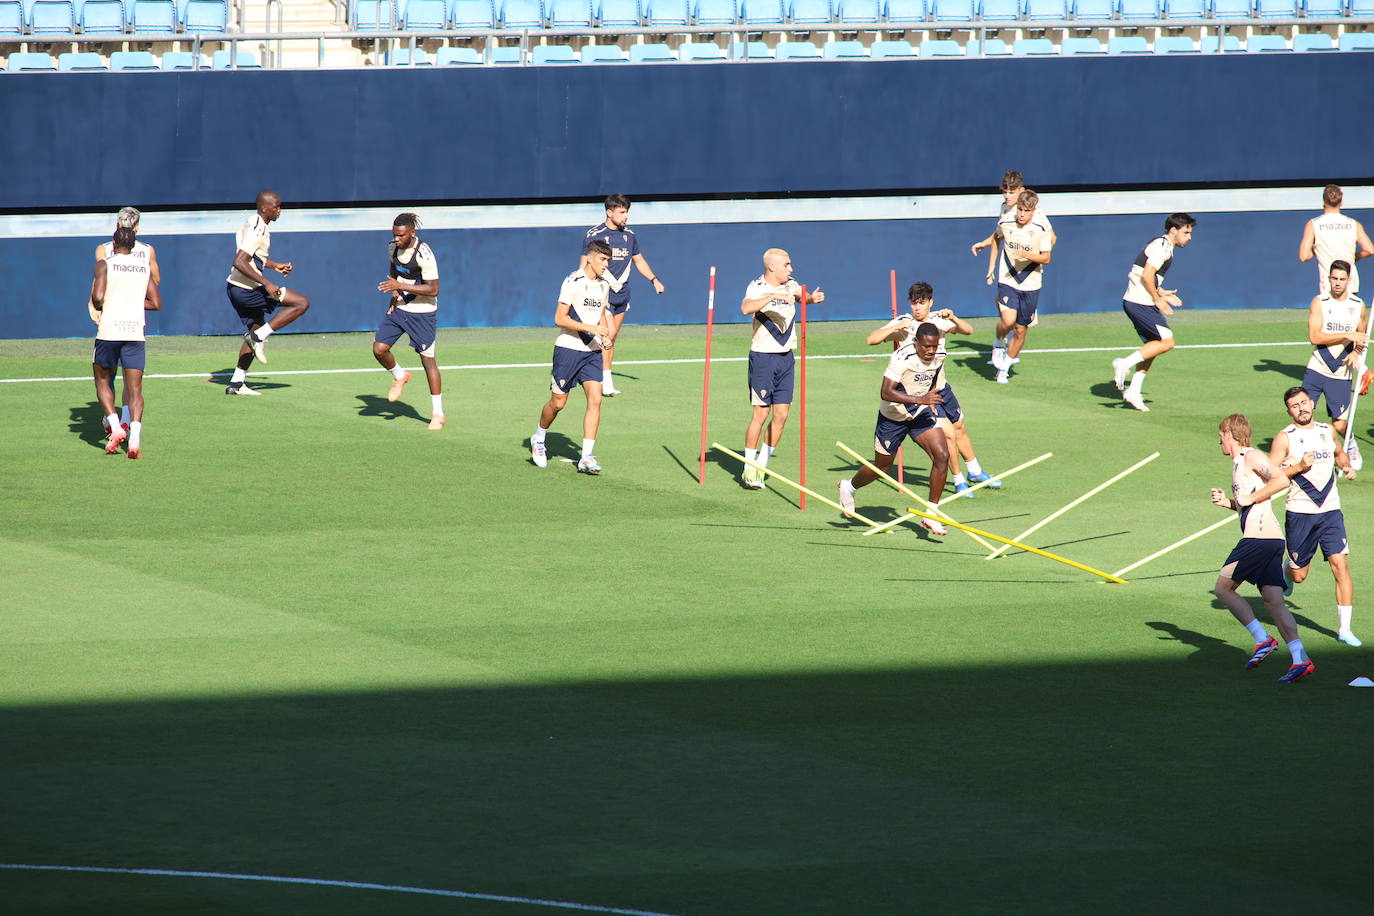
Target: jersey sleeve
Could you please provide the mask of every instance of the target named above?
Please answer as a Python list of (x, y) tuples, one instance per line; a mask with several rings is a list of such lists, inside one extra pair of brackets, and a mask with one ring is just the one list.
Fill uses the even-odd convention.
[(425, 243), (421, 243), (420, 247), (416, 254), (416, 259), (421, 271), (421, 278), (426, 281), (437, 280), (439, 276), (437, 261), (430, 247)]
[(267, 231), (267, 224), (256, 215), (247, 219), (237, 234), (237, 250), (245, 252), (251, 256), (256, 254), (261, 242)]
[(576, 281), (576, 277), (569, 277), (564, 280), (560, 289), (558, 300), (560, 304), (573, 305), (577, 297)]
[(902, 349), (894, 351), (882, 376), (894, 382), (901, 382), (906, 357)]
[(1053, 245), (1053, 237), (1049, 229), (1045, 228), (1040, 234), (1038, 248), (1038, 252), (1043, 253), (1052, 251)]
[(1165, 241), (1164, 239), (1158, 238), (1149, 243), (1145, 250), (1146, 260), (1147, 264), (1156, 268), (1156, 270), (1165, 263), (1168, 258)]
[(631, 234), (629, 239), (630, 243), (628, 247), (629, 249), (629, 257), (632, 258), (640, 254), (640, 248), (636, 234)]

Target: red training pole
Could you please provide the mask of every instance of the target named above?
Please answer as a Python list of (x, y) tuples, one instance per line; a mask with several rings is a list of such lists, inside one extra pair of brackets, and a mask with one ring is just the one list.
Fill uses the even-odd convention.
[(707, 435), (711, 358), (716, 272), (716, 267), (711, 265), (709, 275), (709, 289), (708, 293), (703, 393), (700, 450), (700, 461), (699, 484), (704, 485), (706, 466)]
[[(801, 485), (806, 486), (806, 403), (807, 381), (806, 357), (807, 341), (807, 288), (804, 284), (801, 289), (800, 306), (800, 400), (799, 435), (800, 479)], [(801, 490), (799, 504), (800, 509), (806, 510), (806, 494)]]
[[(890, 271), (891, 307), (893, 320), (898, 316), (896, 273), (895, 269)], [(896, 453), (897, 479), (899, 483), (904, 483), (903, 449), (900, 445)], [(894, 352), (897, 348), (897, 342), (893, 341)]]

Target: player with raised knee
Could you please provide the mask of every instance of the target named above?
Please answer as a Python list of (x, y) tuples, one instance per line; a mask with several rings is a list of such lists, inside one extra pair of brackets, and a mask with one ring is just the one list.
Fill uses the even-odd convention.
[[(1023, 174), (1016, 170), (1006, 170), (999, 185), (1002, 201), (998, 219), (992, 234), (971, 247), (972, 254), (976, 257), (985, 247), (990, 251), (985, 281), (989, 285), (994, 285), (997, 277), (1000, 249), (996, 227), (1002, 219), (1014, 217), (1017, 202), (1022, 192), (1026, 190)], [(1006, 358), (1008, 340), (1006, 334), (995, 334), (990, 362), (997, 367), (1005, 359), (1010, 366), (1019, 363), (1019, 357), (1011, 359)], [(1044, 226), (1049, 231), (1051, 246), (1058, 242), (1049, 218), (1042, 208), (1037, 205), (1033, 218), (1034, 223)], [(1038, 323), (1038, 315), (1032, 318), (1031, 328)], [(1001, 307), (995, 296), (995, 304)]]
[[(1038, 300), (1043, 282), (1043, 267), (1051, 262), (1054, 238), (1047, 222), (1035, 219), (1039, 209), (1039, 196), (1032, 190), (1022, 190), (1018, 196), (1015, 209), (1003, 215), (990, 243), (987, 239), (974, 246), (975, 255), (985, 244), (1000, 244), (1000, 252), (997, 258), (997, 297), (999, 320), (996, 328), (993, 357), (998, 383), (1008, 384), (1010, 368), (1017, 362), (1030, 326), (1037, 321)], [(1005, 351), (998, 346), (1000, 341), (1006, 341)]]
[(614, 334), (611, 344), (602, 350), (603, 379), (603, 396), (614, 397), (620, 393), (613, 384), (612, 369), (614, 354), (614, 340), (618, 338), (631, 305), (630, 269), (633, 265), (651, 284), (657, 294), (662, 295), (666, 287), (655, 274), (640, 250), (637, 235), (627, 225), (631, 203), (624, 195), (616, 193), (608, 196), (605, 202), (605, 220), (588, 230), (583, 242), (585, 257), (586, 244), (593, 240), (605, 241), (613, 250), (607, 276), (611, 289), (607, 309), (611, 317)]
[(602, 397), (601, 349), (615, 336), (606, 305), (610, 287), (604, 275), (612, 254), (610, 245), (594, 239), (587, 246), (579, 268), (562, 281), (554, 322), (562, 331), (555, 342), (552, 370), (550, 399), (542, 408), (535, 433), (530, 437), (532, 462), (539, 468), (547, 467), (546, 433), (566, 404), (570, 391), (580, 385), (586, 398), (581, 455), (577, 465), (578, 472), (597, 476), (602, 470), (593, 452), (598, 429)]
[[(939, 408), (942, 398), (944, 357), (938, 352), (943, 336), (935, 324), (926, 321), (917, 327), (910, 341), (893, 352), (883, 376), (880, 391), (881, 404), (875, 428), (873, 464), (885, 472), (891, 465), (898, 449), (908, 437), (917, 442), (932, 459), (929, 482), (929, 500), (938, 505), (947, 480), (949, 459), (947, 439), (939, 424)], [(838, 482), (839, 502), (847, 513), (855, 510), (855, 491), (877, 479), (877, 473), (864, 465), (853, 477)], [(948, 531), (938, 520), (922, 517), (920, 524), (934, 535), (943, 536)]]
[(1278, 680), (1282, 683), (1293, 683), (1311, 674), (1315, 666), (1306, 653), (1294, 619), (1283, 599), (1284, 583), (1283, 562), (1285, 541), (1272, 505), (1272, 498), (1288, 486), (1288, 477), (1264, 453), (1252, 447), (1251, 424), (1242, 414), (1231, 414), (1219, 423), (1219, 442), (1223, 454), (1232, 459), (1232, 481), (1229, 495), (1219, 487), (1211, 490), (1212, 503), (1239, 512), (1242, 535), (1220, 571), (1213, 593), (1248, 631), (1257, 643), (1244, 668), (1253, 669), (1278, 648), (1278, 642), (1265, 631), (1247, 600), (1238, 595), (1237, 588), (1246, 581), (1258, 587), (1269, 615), (1286, 643), (1293, 661), (1288, 671)]
[(388, 279), (379, 283), (378, 291), (391, 293), (390, 306), (373, 342), (373, 353), (379, 364), (394, 376), (386, 399), (391, 402), (398, 400), (412, 375), (399, 366), (390, 350), (403, 333), (421, 360), (431, 394), (432, 412), (428, 430), (441, 430), (446, 422), (442, 402), (442, 381), (435, 354), (437, 331), (437, 296), (439, 292), (439, 276), (436, 259), (429, 245), (420, 240), (416, 234), (421, 222), (416, 214), (407, 212), (397, 215), (392, 227), (393, 239), (388, 248), (390, 264)]
[(246, 330), (231, 380), (224, 392), (229, 395), (260, 395), (245, 383), (247, 371), (254, 359), (266, 363), (264, 343), (271, 334), (301, 317), (309, 309), (309, 301), (303, 295), (267, 280), (262, 272), (271, 269), (285, 277), (290, 275), (293, 265), (289, 262), (274, 262), (269, 259), (270, 239), (270, 224), (280, 217), (283, 202), (275, 191), (263, 190), (256, 196), (256, 212), (248, 217), (236, 235), (236, 250), (226, 289), (230, 302)]
[[(973, 334), (972, 326), (949, 309), (933, 311), (934, 297), (933, 287), (924, 281), (911, 284), (908, 295), (911, 310), (909, 316), (900, 316), (869, 333), (867, 343), (872, 347), (891, 340), (895, 349), (910, 342), (920, 324), (928, 322), (935, 325), (942, 335), (937, 354), (943, 359), (947, 356), (946, 339), (949, 334)], [(970, 490), (970, 484), (992, 480), (987, 486), (992, 489), (1002, 488), (1001, 480), (993, 480), (981, 467), (966, 427), (964, 413), (951, 384), (946, 380), (942, 393), (939, 422), (946, 435), (953, 480), (957, 494)], [(960, 472), (959, 459), (962, 455), (969, 472), (967, 479)]]
[(1303, 386), (1294, 386), (1284, 392), (1284, 405), (1292, 423), (1276, 434), (1268, 457), (1290, 477), (1285, 522), (1289, 572), (1293, 584), (1306, 580), (1318, 546), (1329, 565), (1335, 582), (1339, 641), (1354, 646), (1363, 645), (1351, 630), (1353, 611), (1353, 585), (1348, 562), (1348, 539), (1337, 488), (1338, 468), (1348, 481), (1357, 478), (1339, 435), (1333, 434), (1333, 425), (1314, 422), (1314, 402)]
[(1308, 337), (1314, 348), (1302, 378), (1302, 385), (1315, 405), (1324, 395), (1328, 414), (1337, 436), (1343, 436), (1347, 429), (1356, 372), (1363, 359), (1368, 340), (1368, 320), (1363, 301), (1350, 290), (1351, 264), (1337, 259), (1331, 263), (1328, 275), (1328, 291), (1313, 298), (1310, 302), (1308, 320)]
[[(1143, 401), (1143, 386), (1146, 376), (1156, 358), (1174, 348), (1175, 340), (1167, 319), (1174, 309), (1183, 306), (1177, 290), (1164, 289), (1161, 284), (1173, 261), (1174, 250), (1189, 245), (1197, 220), (1185, 213), (1174, 213), (1165, 219), (1163, 235), (1152, 240), (1138, 254), (1128, 275), (1128, 286), (1123, 296), (1123, 310), (1132, 323), (1142, 343), (1141, 347), (1129, 356), (1112, 361), (1114, 383), (1127, 404), (1143, 412), (1150, 411)], [(1134, 368), (1129, 384), (1125, 380)]]
[[(90, 298), (91, 307), (99, 314), (99, 327), (95, 341), (92, 366), (97, 398), (110, 431), (105, 453), (114, 455), (127, 439), (127, 454), (130, 459), (140, 459), (144, 401), (141, 383), (146, 364), (145, 311), (158, 310), (162, 305), (157, 282), (153, 280), (150, 260), (134, 253), (135, 235), (131, 228), (121, 226), (114, 231), (109, 255), (95, 265)], [(129, 401), (130, 423), (126, 434), (116, 413), (112, 381), (117, 367), (122, 367), (124, 387)]]
[[(152, 245), (135, 239), (132, 255), (149, 263), (151, 281), (160, 285), (160, 272), (155, 249)], [(140, 211), (131, 206), (125, 206), (119, 211), (116, 218), (116, 228), (122, 227), (131, 229), (137, 237), (141, 215)], [(129, 386), (126, 381), (123, 387), (121, 400), (120, 425), (126, 434), (129, 432), (131, 419)], [(95, 262), (104, 261), (112, 252), (112, 242), (104, 242), (97, 246), (95, 253)], [(100, 322), (100, 312), (88, 300), (88, 314), (97, 326)], [(107, 437), (111, 429), (107, 418), (102, 417), (102, 425)]]

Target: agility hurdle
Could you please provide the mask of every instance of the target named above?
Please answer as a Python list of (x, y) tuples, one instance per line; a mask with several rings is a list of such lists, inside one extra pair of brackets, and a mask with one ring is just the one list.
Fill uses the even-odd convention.
[(1193, 534), (1188, 536), (1117, 571), (1114, 575), (1119, 576), (1132, 571), (1164, 555), (1235, 521), (1231, 516), (1220, 520)]
[(845, 510), (840, 504), (821, 495), (783, 476), (770, 468), (758, 464), (745, 458), (741, 455), (717, 443), (711, 443), (713, 448), (790, 486), (802, 493), (806, 494), (838, 510), (847, 517), (852, 517), (872, 527), (876, 527), (877, 523), (858, 513)]
[[(1002, 480), (1051, 457), (1053, 453), (1047, 452), (1038, 457), (999, 474), (993, 475), (987, 480), (974, 485), (962, 494), (956, 493), (941, 499), (937, 505), (942, 506), (946, 503), (959, 498), (964, 498), (965, 494), (974, 492), (989, 485), (995, 481)], [(916, 516), (908, 514), (863, 533), (863, 537), (886, 531)]]

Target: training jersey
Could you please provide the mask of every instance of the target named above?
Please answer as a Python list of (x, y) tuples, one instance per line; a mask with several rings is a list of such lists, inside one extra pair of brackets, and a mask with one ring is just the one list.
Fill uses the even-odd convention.
[[(270, 245), (270, 224), (258, 213), (254, 211), (245, 221), (236, 234), (236, 258), (238, 251), (247, 252), (258, 274), (263, 274), (268, 257)], [(257, 289), (261, 284), (250, 278), (234, 266), (226, 281), (232, 285), (246, 289)]]
[(1037, 222), (1036, 216), (1041, 215), (1038, 209), (1029, 223), (1024, 226), (1017, 225), (1014, 207), (999, 219), (996, 236), (1001, 242), (998, 258), (997, 283), (1022, 291), (1034, 291), (1042, 288), (1044, 265), (1019, 256), (1021, 252), (1043, 253), (1052, 250), (1052, 237), (1048, 221)]
[(1127, 302), (1143, 305), (1155, 305), (1154, 300), (1144, 286), (1142, 280), (1143, 273), (1147, 264), (1155, 266), (1156, 272), (1156, 289), (1162, 288), (1164, 277), (1172, 264), (1175, 245), (1164, 236), (1160, 236), (1149, 242), (1136, 257), (1128, 276), (1128, 286), (1122, 298)]
[(1288, 438), (1288, 453), (1281, 463), (1285, 466), (1297, 464), (1306, 453), (1313, 453), (1313, 466), (1308, 471), (1290, 479), (1286, 508), (1289, 513), (1314, 514), (1341, 509), (1336, 480), (1338, 475), (1335, 463), (1335, 440), (1330, 424), (1314, 423), (1307, 430), (1292, 424), (1283, 429)]
[[(152, 246), (140, 241), (135, 241), (132, 252), (133, 256), (142, 260), (151, 262), (152, 250)], [(105, 242), (98, 247), (96, 256), (98, 260), (104, 260), (110, 256), (113, 252), (113, 242)]]
[[(1344, 299), (1336, 300), (1328, 294), (1321, 297), (1319, 304), (1322, 317), (1322, 330), (1328, 333), (1347, 333), (1356, 331), (1363, 315), (1364, 303), (1358, 296), (1349, 293)], [(1349, 342), (1315, 347), (1306, 368), (1325, 377), (1340, 380), (1353, 380), (1352, 369), (1342, 361), (1353, 349)]]
[[(913, 344), (906, 344), (894, 351), (883, 376), (896, 382), (899, 390), (909, 395), (918, 396), (944, 389), (943, 369), (944, 355), (938, 353), (928, 362), (921, 360)], [(915, 405), (883, 400), (879, 413), (888, 419), (898, 421), (909, 421), (931, 412), (932, 408), (926, 405)]]
[(100, 315), (97, 339), (109, 341), (145, 341), (145, 301), (150, 275), (149, 261), (131, 253), (110, 255), (103, 260), (106, 265), (106, 291)]
[[(412, 285), (439, 279), (439, 274), (436, 260), (430, 246), (416, 237), (412, 246), (399, 249), (394, 241), (389, 244), (390, 274), (401, 282)], [(437, 311), (437, 296), (401, 292), (401, 300), (397, 308), (414, 313), (432, 313)]]
[[(596, 325), (601, 323), (601, 316), (607, 303), (609, 284), (605, 278), (590, 279), (580, 267), (563, 280), (558, 301), (569, 306), (569, 317), (584, 324)], [(598, 337), (587, 332), (562, 330), (555, 342), (555, 346), (582, 352), (588, 352), (601, 349)]]
[(781, 286), (772, 285), (761, 275), (749, 284), (744, 297), (746, 300), (759, 298), (772, 292), (776, 296), (762, 309), (753, 314), (751, 350), (766, 353), (783, 353), (792, 351), (796, 345), (796, 330), (795, 323), (797, 308), (795, 297), (800, 291), (800, 286), (794, 279)]
[(1319, 273), (1319, 288), (1323, 296), (1329, 292), (1329, 268), (1333, 261), (1342, 260), (1351, 265), (1348, 290), (1352, 294), (1359, 291), (1358, 275), (1355, 256), (1357, 247), (1358, 225), (1355, 220), (1341, 213), (1323, 214), (1310, 220), (1313, 231), (1314, 245), (1313, 250)]
[(612, 255), (607, 268), (607, 275), (611, 289), (609, 303), (617, 306), (630, 301), (630, 284), (629, 280), (633, 258), (640, 253), (637, 238), (633, 230), (627, 228), (616, 230), (604, 221), (586, 232), (582, 252), (585, 253), (590, 242), (597, 240), (606, 242), (612, 250)]
[[(1273, 509), (1272, 500), (1266, 500), (1262, 502), (1239, 508), (1239, 515), (1243, 539), (1285, 539)], [(1254, 450), (1250, 447), (1242, 447), (1233, 458), (1232, 479), (1232, 499), (1238, 499), (1239, 495), (1255, 493), (1265, 485), (1265, 481), (1256, 473), (1246, 466), (1245, 455)]]
[[(916, 332), (922, 323), (929, 323), (935, 325), (941, 334), (936, 355), (942, 362), (947, 354), (946, 337), (956, 326), (954, 322), (947, 319), (940, 318), (932, 314), (923, 321), (915, 321), (896, 342), (898, 349), (914, 343)], [(896, 327), (902, 322), (909, 319), (913, 320), (910, 315), (895, 318), (884, 325), (882, 329), (890, 329)]]
[[(1031, 222), (1034, 224), (1043, 225), (1047, 231), (1053, 232), (1052, 226), (1049, 218), (1038, 205), (1033, 214)], [(999, 215), (999, 224), (1002, 219), (1010, 217), (1013, 218), (1018, 205), (1014, 202), (1010, 204), (1003, 202)]]

